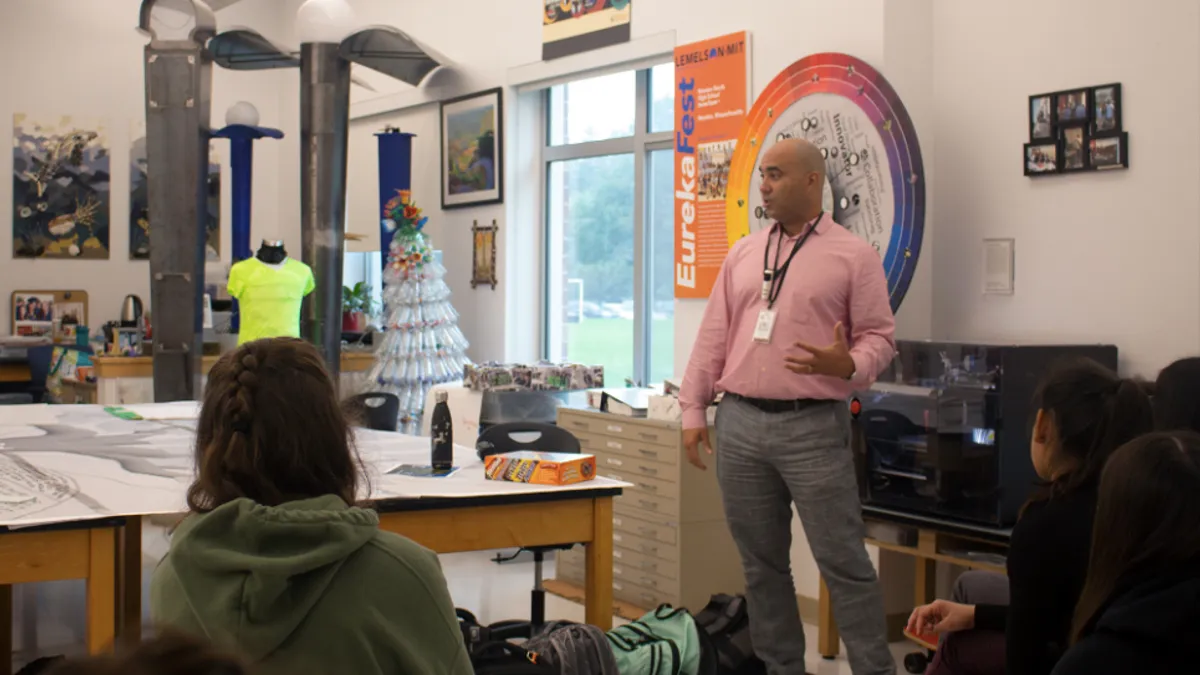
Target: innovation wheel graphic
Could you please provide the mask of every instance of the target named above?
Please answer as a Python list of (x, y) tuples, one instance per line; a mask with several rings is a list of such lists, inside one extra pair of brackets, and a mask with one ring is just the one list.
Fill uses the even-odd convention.
[(772, 224), (761, 207), (759, 160), (763, 151), (780, 140), (799, 136), (815, 144), (826, 158), (827, 184), (824, 207), (837, 221), (872, 244), (883, 260), (893, 312), (898, 309), (911, 282), (920, 253), (926, 209), (925, 181), (919, 145), (912, 121), (895, 91), (881, 74), (857, 58), (841, 53), (824, 53), (807, 56), (785, 69), (769, 84), (755, 102), (742, 127), (731, 164), (726, 209), (730, 247), (741, 238)]

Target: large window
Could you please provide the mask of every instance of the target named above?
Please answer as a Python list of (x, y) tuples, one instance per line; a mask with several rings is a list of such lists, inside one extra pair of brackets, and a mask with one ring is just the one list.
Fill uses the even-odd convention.
[(555, 86), (546, 91), (546, 135), (544, 153), (546, 184), (546, 289), (545, 352), (549, 359), (604, 365), (607, 385), (620, 387), (625, 379), (650, 385), (673, 375), (673, 283), (674, 229), (672, 132), (674, 117), (673, 64), (667, 63), (646, 70), (617, 73)]

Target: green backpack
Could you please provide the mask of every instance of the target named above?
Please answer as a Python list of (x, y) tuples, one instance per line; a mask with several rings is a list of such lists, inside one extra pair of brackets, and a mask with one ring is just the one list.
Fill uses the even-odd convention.
[(633, 622), (616, 628), (607, 633), (621, 675), (707, 675), (714, 672), (715, 664), (713, 648), (706, 635), (699, 631), (691, 614), (685, 609), (675, 609), (668, 605), (663, 605)]

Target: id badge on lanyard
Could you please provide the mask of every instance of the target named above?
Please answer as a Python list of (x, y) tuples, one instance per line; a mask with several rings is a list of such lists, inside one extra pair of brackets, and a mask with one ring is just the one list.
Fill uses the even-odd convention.
[(765, 308), (759, 311), (753, 335), (753, 340), (758, 343), (769, 344), (771, 340), (777, 317), (777, 312), (769, 308)]

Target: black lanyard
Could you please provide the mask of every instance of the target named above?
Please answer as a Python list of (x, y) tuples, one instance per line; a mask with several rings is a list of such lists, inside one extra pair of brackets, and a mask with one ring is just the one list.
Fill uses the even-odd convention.
[[(779, 267), (779, 259), (784, 237), (782, 226), (776, 224), (768, 236), (767, 246), (764, 251), (763, 274), (763, 283), (767, 290), (768, 310), (773, 307), (781, 291), (784, 278), (794, 257), (820, 223), (824, 214), (823, 210), (807, 232), (797, 240), (790, 254), (784, 263), (783, 268)], [(777, 228), (780, 232), (779, 241), (773, 267), (768, 268), (770, 244), (772, 235)]]

